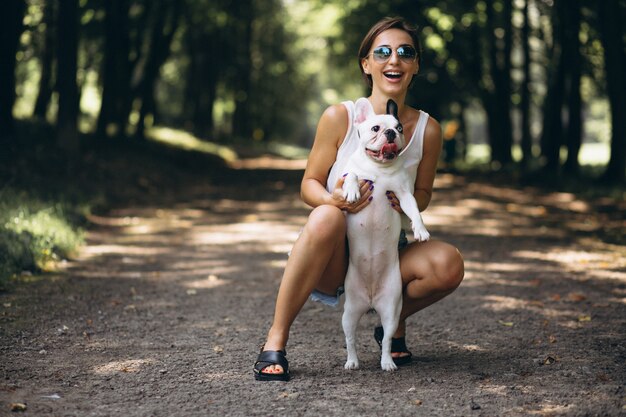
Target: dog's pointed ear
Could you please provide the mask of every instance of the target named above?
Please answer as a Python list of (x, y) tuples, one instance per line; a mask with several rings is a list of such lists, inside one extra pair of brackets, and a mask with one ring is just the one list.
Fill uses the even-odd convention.
[(374, 115), (374, 111), (372, 106), (368, 99), (364, 98), (359, 98), (355, 104), (355, 116), (354, 121), (356, 124), (360, 124), (370, 116)]
[(398, 107), (395, 101), (391, 99), (389, 99), (387, 103), (386, 109), (386, 113), (392, 115), (397, 119), (395, 120), (399, 120), (398, 115)]

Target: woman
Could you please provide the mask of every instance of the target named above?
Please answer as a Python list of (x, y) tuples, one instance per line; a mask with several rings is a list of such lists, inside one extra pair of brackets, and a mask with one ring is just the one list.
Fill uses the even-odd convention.
[[(337, 306), (348, 265), (345, 216), (362, 210), (369, 204), (372, 184), (362, 181), (360, 201), (350, 204), (342, 197), (343, 176), (341, 171), (356, 143), (356, 131), (353, 127), (353, 103), (347, 102), (331, 106), (321, 116), (301, 186), (301, 197), (308, 204), (314, 207), (300, 236), (295, 243), (287, 263), (277, 297), (274, 319), (265, 344), (254, 366), (256, 380), (289, 380), (289, 369), (285, 350), (291, 325), (308, 298)], [(425, 210), (430, 202), (437, 165), (442, 145), (441, 125), (426, 113), (407, 106), (405, 100), (408, 89), (419, 69), (420, 61), (420, 45), (416, 29), (400, 18), (385, 18), (374, 25), (362, 41), (359, 51), (359, 63), (363, 77), (372, 91), (368, 99), (377, 114), (385, 113), (388, 99), (393, 99), (399, 106), (398, 115), (408, 142), (405, 152), (410, 152), (406, 166), (415, 178), (415, 195), (420, 211)], [(457, 288), (463, 278), (463, 259), (456, 248), (444, 242), (434, 241), (408, 243), (400, 239), (400, 266), (403, 283), (403, 304), (398, 329), (392, 338), (392, 357), (398, 366), (410, 362), (412, 354), (405, 345), (406, 318), (450, 294)], [(398, 200), (392, 193), (389, 197), (391, 209), (401, 211)], [(382, 339), (382, 328), (378, 327), (374, 335), (379, 344)]]

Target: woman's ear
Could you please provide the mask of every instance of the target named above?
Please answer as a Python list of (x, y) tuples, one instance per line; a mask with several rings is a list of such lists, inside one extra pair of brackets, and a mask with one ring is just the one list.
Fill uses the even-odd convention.
[(363, 70), (366, 75), (370, 75), (369, 65), (369, 61), (365, 58), (364, 57), (361, 61), (361, 63)]

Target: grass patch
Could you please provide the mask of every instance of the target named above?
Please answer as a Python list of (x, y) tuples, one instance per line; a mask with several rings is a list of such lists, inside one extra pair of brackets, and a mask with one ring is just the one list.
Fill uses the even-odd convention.
[(27, 193), (10, 188), (5, 188), (0, 193), (0, 288), (6, 288), (9, 278), (25, 271), (34, 272), (50, 270), (55, 263), (70, 256), (83, 241), (84, 234), (81, 225), (83, 217), (78, 211), (82, 208), (58, 202), (47, 202), (31, 197)]

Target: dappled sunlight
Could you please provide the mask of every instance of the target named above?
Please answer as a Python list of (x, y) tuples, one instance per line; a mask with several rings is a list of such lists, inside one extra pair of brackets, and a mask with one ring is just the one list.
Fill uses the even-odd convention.
[(460, 344), (453, 341), (447, 341), (446, 343), (447, 345), (456, 349), (471, 352), (485, 352), (489, 350), (476, 344)]
[(222, 225), (196, 227), (193, 236), (190, 237), (191, 243), (199, 245), (222, 244), (253, 243), (276, 243), (280, 244), (286, 241), (295, 241), (298, 236), (300, 228), (296, 226), (288, 226), (283, 223), (260, 221), (250, 221), (252, 222), (237, 223)]
[(228, 283), (228, 281), (223, 279), (218, 278), (216, 275), (210, 274), (206, 278), (192, 281), (185, 282), (183, 285), (186, 287), (196, 289), (209, 289), (218, 287), (224, 285)]
[(483, 306), (493, 311), (499, 312), (500, 311), (520, 309), (526, 308), (528, 305), (527, 301), (512, 297), (500, 296), (492, 295), (488, 295), (483, 297), (486, 301)]
[(297, 170), (302, 170), (306, 169), (307, 159), (298, 159), (292, 160), (279, 158), (265, 155), (260, 157), (244, 159), (239, 159), (229, 162), (229, 166), (234, 169), (266, 169)]
[(286, 267), (287, 261), (286, 257), (284, 260), (273, 260), (265, 264), (268, 266), (268, 267), (277, 269), (282, 270)]
[(154, 364), (154, 360), (150, 359), (132, 359), (134, 360), (118, 361), (113, 361), (96, 367), (91, 370), (98, 375), (109, 376), (118, 373), (136, 373), (140, 371), (145, 367)]
[[(559, 318), (567, 320), (571, 320), (578, 323), (581, 314), (579, 310), (564, 308), (564, 306), (552, 300), (541, 301), (529, 300), (506, 296), (490, 295), (486, 295), (481, 299), (485, 300), (482, 306), (494, 312), (513, 312), (521, 310), (526, 310), (531, 311), (545, 318), (555, 319)], [(550, 301), (554, 304), (549, 305)]]
[(557, 248), (550, 251), (545, 252), (525, 250), (515, 251), (511, 254), (519, 258), (531, 260), (538, 260), (555, 263), (565, 270), (576, 272), (586, 272), (600, 278), (615, 279), (626, 281), (626, 259), (622, 253), (608, 252), (592, 252), (588, 250), (561, 249)]
[[(511, 261), (509, 262), (481, 262), (471, 257), (465, 260), (465, 266), (466, 272), (479, 271), (480, 273), (476, 278), (482, 277), (486, 279), (493, 280), (502, 275), (508, 276), (496, 283), (500, 285), (510, 285), (527, 287), (528, 286), (535, 286), (538, 284), (530, 280), (533, 273), (550, 270), (550, 267), (533, 265), (527, 262), (521, 263)], [(513, 279), (509, 273), (524, 273), (527, 279)]]
[(218, 156), (226, 161), (233, 161), (237, 159), (237, 154), (230, 148), (200, 139), (185, 131), (163, 127), (156, 127), (147, 129), (146, 136), (157, 141), (184, 149), (196, 151), (211, 154)]
[(563, 405), (547, 403), (543, 403), (539, 405), (540, 409), (538, 410), (522, 410), (526, 412), (531, 415), (544, 416), (567, 415), (565, 414), (572, 411), (573, 406), (569, 405)]
[(164, 248), (160, 248), (136, 246), (110, 244), (108, 245), (86, 245), (81, 251), (81, 258), (86, 259), (92, 258), (98, 256), (110, 254), (145, 256), (152, 256), (164, 254), (168, 252), (168, 249)]

